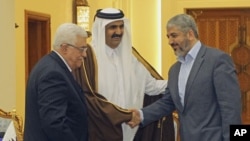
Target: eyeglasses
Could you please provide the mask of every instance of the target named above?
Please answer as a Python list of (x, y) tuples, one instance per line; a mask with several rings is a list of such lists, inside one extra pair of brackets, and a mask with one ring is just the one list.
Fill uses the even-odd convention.
[(71, 44), (66, 43), (67, 46), (70, 46), (76, 49), (80, 52), (82, 53), (83, 52), (87, 51), (88, 47), (86, 46), (78, 47)]

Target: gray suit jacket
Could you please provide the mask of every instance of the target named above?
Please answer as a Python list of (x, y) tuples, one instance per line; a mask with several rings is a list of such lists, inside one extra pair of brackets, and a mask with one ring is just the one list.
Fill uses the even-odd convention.
[(207, 47), (202, 45), (194, 63), (187, 81), (184, 103), (182, 107), (178, 93), (178, 79), (181, 63), (177, 62), (170, 68), (168, 84), (164, 97), (148, 107), (142, 109), (144, 117), (142, 125), (144, 126), (156, 120), (165, 115), (170, 115), (174, 110), (178, 111), (180, 123), (180, 135), (182, 141), (229, 141), (229, 125), (234, 124), (241, 124), (241, 94), (234, 65), (230, 56), (216, 49)]
[(55, 52), (51, 52), (40, 60), (33, 69), (29, 77), (27, 86), (26, 99), (24, 135), (24, 141), (88, 141), (88, 119), (87, 106), (86, 106), (84, 94), (81, 87), (78, 85), (73, 76), (65, 64), (59, 56)]

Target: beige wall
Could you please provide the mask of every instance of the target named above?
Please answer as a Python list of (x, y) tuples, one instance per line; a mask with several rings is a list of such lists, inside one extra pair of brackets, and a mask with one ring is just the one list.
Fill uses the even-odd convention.
[(15, 45), (16, 45), (14, 36), (15, 34), (15, 29), (16, 31), (14, 24), (15, 24), (14, 13), (15, 9), (14, 8), (14, 0), (0, 0), (0, 15), (1, 19), (0, 34), (0, 44), (1, 42), (0, 49), (1, 49), (0, 54), (0, 65), (1, 69), (0, 74), (0, 108), (5, 109), (10, 111), (11, 110), (16, 107), (16, 100), (15, 102), (16, 94), (16, 62), (16, 52)]
[(133, 46), (137, 49), (148, 62), (153, 65), (158, 72), (161, 73), (161, 33), (161, 16), (161, 1), (159, 0), (138, 0), (131, 2), (131, 17), (132, 35)]
[[(16, 107), (18, 114), (24, 116), (25, 80), (24, 39), (24, 10), (28, 10), (47, 14), (51, 16), (51, 25), (52, 41), (57, 26), (64, 22), (71, 22), (72, 18), (72, 0), (32, 0), (34, 1), (26, 0), (0, 0), (0, 17), (6, 20), (1, 20), (0, 33), (1, 50), (0, 57), (1, 72), (0, 77), (0, 108), (8, 110)], [(90, 7), (90, 20), (92, 25), (92, 19), (97, 9), (107, 7), (114, 7), (123, 9), (126, 15), (131, 21), (133, 44), (146, 60), (147, 60), (166, 78), (169, 67), (175, 62), (175, 57), (172, 50), (167, 43), (165, 27), (166, 21), (172, 16), (178, 13), (183, 13), (185, 8), (196, 8), (204, 7), (208, 8), (213, 7), (250, 7), (249, 0), (174, 0), (104, 0), (88, 0)], [(19, 26), (19, 28), (15, 29), (13, 27), (15, 21)]]

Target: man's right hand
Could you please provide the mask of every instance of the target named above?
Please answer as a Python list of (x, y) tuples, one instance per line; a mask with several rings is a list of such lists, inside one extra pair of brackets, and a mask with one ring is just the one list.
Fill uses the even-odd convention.
[(132, 110), (132, 119), (128, 122), (126, 123), (132, 128), (133, 128), (140, 124), (141, 120), (140, 113), (137, 109), (130, 109), (131, 112)]

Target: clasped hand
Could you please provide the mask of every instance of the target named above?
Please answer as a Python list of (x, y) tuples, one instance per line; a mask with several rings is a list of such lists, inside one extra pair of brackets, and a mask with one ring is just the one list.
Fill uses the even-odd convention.
[(141, 120), (140, 113), (137, 109), (130, 109), (131, 112), (132, 110), (132, 119), (128, 122), (126, 123), (132, 128), (133, 128), (140, 124)]

